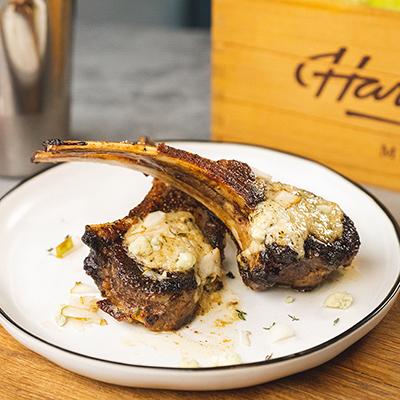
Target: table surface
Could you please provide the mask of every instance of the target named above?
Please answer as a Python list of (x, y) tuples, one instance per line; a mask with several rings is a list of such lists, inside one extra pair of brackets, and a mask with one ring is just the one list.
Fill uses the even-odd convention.
[[(209, 35), (205, 32), (141, 30), (125, 25), (77, 26), (75, 40), (72, 123), (73, 137), (88, 139), (127, 139), (150, 133), (153, 138), (207, 139), (209, 135)], [(400, 398), (400, 302), (397, 302), (384, 320), (369, 334), (333, 360), (309, 371), (266, 384), (241, 390), (206, 393), (179, 392), (125, 388), (102, 383), (78, 376), (60, 368), (23, 347), (0, 327), (0, 399), (50, 399), (183, 399), (192, 398), (223, 399), (233, 398), (254, 400), (263, 398), (294, 399), (304, 396), (311, 399), (381, 399)], [(400, 193), (372, 187), (366, 187), (379, 198), (400, 223)], [(0, 178), (0, 196), (20, 181), (13, 179)]]

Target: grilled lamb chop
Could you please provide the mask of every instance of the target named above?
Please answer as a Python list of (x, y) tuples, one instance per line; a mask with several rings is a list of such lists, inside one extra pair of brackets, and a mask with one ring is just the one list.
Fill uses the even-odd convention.
[(94, 280), (105, 299), (98, 303), (101, 309), (120, 321), (141, 322), (148, 328), (155, 331), (176, 330), (193, 318), (204, 291), (213, 291), (221, 288), (220, 270), (226, 230), (223, 224), (204, 207), (191, 197), (167, 184), (154, 180), (152, 188), (143, 201), (124, 218), (111, 223), (86, 226), (82, 241), (92, 249), (84, 262), (84, 269)]
[(240, 273), (246, 285), (256, 290), (264, 290), (275, 285), (283, 285), (302, 290), (309, 290), (315, 287), (341, 266), (349, 265), (358, 251), (360, 243), (358, 234), (351, 219), (344, 214), (337, 204), (325, 200), (309, 192), (256, 175), (247, 164), (233, 160), (225, 160), (213, 161), (188, 152), (173, 148), (162, 143), (155, 146), (143, 140), (133, 143), (61, 141), (56, 139), (45, 143), (45, 150), (37, 152), (33, 158), (33, 162), (96, 161), (122, 165), (154, 176), (188, 194), (205, 206), (225, 224), (238, 245), (238, 260)]

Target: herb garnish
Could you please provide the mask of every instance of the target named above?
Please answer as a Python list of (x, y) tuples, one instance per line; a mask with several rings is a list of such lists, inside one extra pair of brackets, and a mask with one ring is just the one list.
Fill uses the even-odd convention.
[(288, 317), (291, 318), (292, 321), (299, 321), (300, 319), (295, 316), (289, 315), (288, 313)]
[(267, 354), (265, 357), (265, 360), (270, 360), (272, 358), (273, 354), (274, 353), (269, 353), (271, 354)]
[(237, 313), (238, 318), (245, 321), (246, 319), (246, 317), (247, 313), (243, 311), (237, 309), (235, 310)]
[(226, 272), (226, 276), (231, 279), (235, 279), (235, 276), (234, 275), (230, 270), (227, 274)]
[(334, 326), (337, 325), (338, 321), (339, 323), (340, 318), (339, 317), (337, 318), (333, 321), (333, 324)]
[(263, 327), (263, 329), (268, 331), (273, 328), (276, 324), (276, 322), (273, 322), (270, 326), (266, 327)]

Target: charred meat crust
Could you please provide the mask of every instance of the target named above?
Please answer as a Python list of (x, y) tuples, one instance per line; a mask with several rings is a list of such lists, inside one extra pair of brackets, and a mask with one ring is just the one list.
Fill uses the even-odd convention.
[[(196, 289), (197, 285), (193, 271), (186, 273), (168, 273), (168, 279), (156, 280), (142, 275), (143, 266), (128, 256), (122, 244), (119, 240), (104, 247), (111, 247), (101, 252), (92, 249), (87, 257), (84, 261), (84, 268), (87, 274), (93, 278), (96, 284), (102, 286), (105, 277), (104, 272), (104, 268), (111, 268), (113, 273), (114, 287), (116, 283), (129, 287), (133, 290), (138, 290), (148, 294), (175, 294), (181, 291)], [(85, 244), (90, 245), (84, 235), (83, 239)]]
[(264, 199), (264, 189), (256, 184), (256, 176), (248, 164), (234, 160), (219, 160), (215, 162), (192, 153), (173, 148), (161, 142), (157, 147), (158, 152), (172, 158), (187, 162), (200, 168), (208, 178), (220, 184), (226, 185), (234, 190), (236, 194), (242, 197), (246, 202), (249, 207), (255, 207), (258, 203)]
[(83, 146), (87, 145), (87, 142), (83, 141), (66, 141), (61, 139), (55, 138), (54, 139), (50, 139), (43, 142), (43, 143), (44, 148), (48, 148), (50, 146), (71, 145), (79, 145)]
[[(169, 272), (166, 279), (157, 280), (143, 275), (143, 265), (128, 256), (123, 245), (123, 237), (130, 226), (153, 211), (188, 211), (192, 213), (198, 226), (211, 246), (219, 248), (222, 256), (225, 242), (225, 226), (206, 209), (190, 197), (183, 193), (155, 179), (153, 186), (143, 202), (133, 209), (128, 216), (113, 223), (87, 226), (82, 241), (91, 248), (90, 252), (84, 263), (85, 272), (92, 277), (106, 300), (100, 302), (99, 306), (106, 312), (118, 319), (130, 322), (137, 320), (152, 330), (176, 330), (193, 318), (196, 310), (199, 294), (199, 289), (193, 270), (186, 272)], [(218, 280), (212, 284), (212, 289), (216, 290), (222, 287), (222, 283)]]
[(324, 243), (311, 236), (306, 239), (304, 246), (305, 254), (304, 258), (298, 258), (298, 254), (293, 250), (287, 246), (283, 247), (274, 243), (267, 246), (265, 250), (260, 253), (258, 261), (255, 266), (251, 267), (242, 265), (240, 272), (245, 284), (255, 290), (264, 290), (276, 285), (281, 286), (289, 286), (295, 289), (304, 290), (312, 290), (324, 280), (333, 272), (341, 266), (346, 266), (350, 264), (357, 253), (360, 245), (360, 241), (359, 236), (351, 219), (345, 215), (343, 222), (343, 233), (341, 237), (331, 243)]
[(137, 321), (142, 323), (150, 329), (155, 331), (166, 330), (176, 330), (193, 318), (197, 307), (195, 296), (198, 289), (193, 272), (187, 273), (175, 274), (168, 279), (156, 281), (142, 275), (139, 265), (128, 257), (122, 246), (113, 245), (111, 251), (98, 253), (92, 250), (84, 263), (85, 271), (94, 278), (100, 289), (102, 294), (106, 299), (99, 302), (100, 308), (118, 320), (130, 322)]

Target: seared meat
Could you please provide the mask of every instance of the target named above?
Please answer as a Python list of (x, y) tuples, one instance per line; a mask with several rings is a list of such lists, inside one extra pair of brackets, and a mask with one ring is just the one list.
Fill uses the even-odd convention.
[(290, 286), (297, 289), (308, 290), (316, 286), (339, 267), (349, 265), (358, 251), (360, 243), (358, 235), (353, 223), (336, 204), (325, 200), (309, 192), (256, 175), (247, 164), (233, 160), (212, 161), (191, 153), (173, 148), (164, 144), (152, 145), (142, 139), (137, 143), (82, 142), (53, 140), (46, 143), (44, 151), (37, 152), (33, 158), (34, 162), (86, 161), (98, 161), (124, 165), (156, 177), (188, 194), (204, 205), (224, 223), (237, 243), (239, 251), (238, 258), (240, 272), (246, 284), (257, 291), (276, 285)]
[[(99, 302), (100, 308), (120, 321), (139, 321), (148, 328), (155, 331), (178, 329), (193, 318), (203, 291), (213, 291), (223, 287), (218, 272), (205, 277), (194, 265), (180, 271), (166, 270), (162, 264), (152, 268), (141, 258), (131, 254), (126, 242), (127, 234), (132, 227), (138, 226), (141, 233), (136, 237), (142, 239), (152, 232), (160, 232), (160, 224), (143, 232), (143, 223), (149, 215), (158, 220), (166, 215), (189, 215), (200, 231), (207, 246), (214, 249), (216, 267), (220, 267), (219, 250), (222, 256), (226, 230), (223, 224), (205, 208), (191, 197), (167, 184), (154, 180), (152, 188), (140, 205), (131, 210), (128, 216), (112, 223), (86, 226), (82, 241), (92, 249), (84, 262), (84, 269), (93, 279), (106, 299)], [(164, 231), (172, 237), (171, 230), (180, 228), (174, 224), (169, 227), (164, 224)], [(160, 243), (158, 243), (158, 256), (162, 250)], [(167, 246), (166, 237), (162, 245)], [(182, 214), (170, 214), (178, 212)]]
[(240, 273), (245, 284), (255, 290), (262, 290), (275, 285), (292, 287), (299, 290), (306, 291), (313, 289), (341, 266), (346, 266), (350, 265), (358, 250), (360, 244), (359, 237), (353, 223), (349, 217), (344, 214), (343, 219), (343, 232), (341, 236), (332, 242), (324, 243), (310, 234), (304, 242), (304, 257), (299, 257), (297, 252), (288, 246), (282, 246), (275, 243), (268, 244), (256, 257), (253, 265), (247, 263), (247, 259), (242, 259), (239, 254)]

